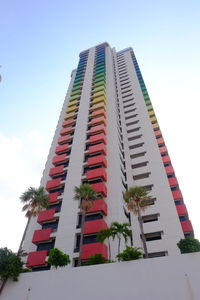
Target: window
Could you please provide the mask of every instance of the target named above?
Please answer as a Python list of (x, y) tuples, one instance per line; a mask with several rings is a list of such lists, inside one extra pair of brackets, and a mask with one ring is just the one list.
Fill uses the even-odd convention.
[[(131, 104), (124, 106), (124, 109), (135, 105), (135, 103), (131, 103)], [(130, 101), (134, 100), (132, 99), (131, 99), (127, 101), (124, 101), (124, 103)]]
[(184, 221), (188, 220), (188, 217), (184, 215), (180, 216), (179, 215), (179, 219), (180, 221)]
[(97, 242), (97, 238), (96, 235), (90, 235), (88, 236), (84, 236), (83, 240), (83, 244), (97, 243), (95, 242)]
[(141, 147), (145, 144), (144, 143), (140, 143), (138, 144), (137, 144), (129, 146), (130, 151), (132, 149), (133, 149)]
[(55, 231), (57, 229), (59, 220), (56, 220), (56, 221), (45, 223), (43, 223), (42, 228), (43, 229), (51, 228)]
[(148, 173), (138, 174), (139, 175), (134, 175), (133, 178), (135, 181), (138, 180), (145, 179), (143, 178), (148, 178), (149, 177), (151, 173), (149, 171)]
[(129, 116), (125, 117), (125, 121), (126, 120), (133, 118), (136, 118), (134, 117), (138, 116), (138, 114), (136, 114)]
[(152, 185), (141, 186), (148, 191), (151, 191), (153, 187), (153, 183)]
[(151, 241), (158, 240), (162, 239), (163, 231), (156, 231), (158, 232), (154, 232), (145, 234), (145, 237), (146, 241)]
[[(123, 104), (128, 102), (134, 100), (134, 98), (129, 98), (131, 99), (127, 99), (123, 101)], [(134, 102), (134, 104), (135, 104), (135, 103)], [(125, 108), (125, 107), (124, 106), (124, 108)]]
[(142, 216), (142, 219), (143, 223), (154, 222), (154, 221), (158, 221), (158, 217), (161, 215), (158, 214), (152, 214), (150, 215)]
[(148, 257), (151, 258), (161, 257), (169, 255), (168, 254), (168, 252), (166, 251), (159, 251), (161, 252), (156, 252), (148, 253)]
[(123, 99), (129, 97), (129, 96), (133, 96), (133, 93), (129, 93), (131, 94), (123, 95), (122, 97)]
[(124, 111), (125, 115), (127, 113), (133, 112), (137, 109), (135, 108), (133, 109), (131, 109), (127, 111)]
[(80, 248), (80, 239), (81, 235), (80, 234), (76, 234), (75, 239), (75, 245), (74, 252), (79, 252)]
[[(126, 133), (131, 133), (137, 131), (141, 129), (141, 127), (136, 127), (138, 128), (134, 128), (126, 131), (128, 132)], [(129, 126), (137, 124), (139, 121), (139, 120), (129, 123), (127, 123), (126, 126)]]
[(142, 152), (138, 153), (130, 155), (130, 158), (133, 159), (144, 156), (146, 153), (147, 152)]
[(42, 243), (37, 246), (37, 250), (36, 251), (46, 250), (50, 250), (54, 248), (55, 243), (55, 239), (54, 239), (50, 242), (46, 243)]
[(148, 163), (148, 161), (146, 161), (144, 162), (139, 163), (132, 165), (131, 164), (132, 169), (140, 168), (146, 166)]
[(56, 212), (60, 212), (61, 208), (62, 202), (59, 202), (59, 203), (51, 205), (50, 204), (47, 208), (47, 210), (51, 209), (55, 209)]

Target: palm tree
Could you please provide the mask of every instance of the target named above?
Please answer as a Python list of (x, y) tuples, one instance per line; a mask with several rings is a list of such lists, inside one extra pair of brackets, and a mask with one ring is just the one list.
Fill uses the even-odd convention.
[(115, 238), (116, 235), (118, 239), (118, 255), (120, 252), (120, 248), (121, 238), (123, 237), (125, 241), (126, 245), (127, 244), (128, 238), (131, 237), (132, 233), (132, 231), (128, 228), (130, 228), (130, 224), (128, 223), (123, 223), (121, 224), (117, 222), (113, 222), (111, 225), (110, 229), (112, 233), (113, 238)]
[(87, 212), (91, 209), (95, 200), (100, 199), (99, 195), (96, 192), (89, 184), (81, 184), (80, 187), (76, 187), (75, 185), (74, 192), (75, 192), (74, 199), (80, 201), (79, 207), (82, 213), (81, 224), (80, 246), (78, 265), (79, 266), (81, 265), (82, 243), (83, 245), (83, 229), (85, 221), (85, 217), (86, 213)]
[(112, 228), (108, 228), (106, 229), (101, 229), (98, 234), (97, 236), (97, 240), (101, 243), (103, 243), (106, 239), (108, 240), (109, 256), (109, 260), (111, 260), (111, 254), (110, 243), (110, 239), (108, 239), (112, 236), (113, 238), (113, 233), (111, 229)]
[(33, 187), (29, 187), (28, 190), (23, 193), (20, 197), (21, 202), (25, 205), (22, 207), (22, 211), (26, 211), (26, 212), (25, 216), (29, 219), (28, 220), (20, 245), (18, 252), (18, 255), (20, 255), (21, 250), (22, 246), (27, 230), (28, 226), (30, 222), (31, 217), (34, 216), (34, 217), (38, 215), (43, 209), (48, 207), (49, 203), (49, 197), (44, 188), (44, 187), (35, 188)]
[(141, 212), (145, 211), (150, 204), (152, 197), (148, 195), (150, 193), (144, 188), (139, 186), (135, 186), (126, 191), (123, 196), (126, 203), (129, 211), (133, 212), (133, 214), (137, 215), (141, 232), (141, 236), (144, 250), (145, 254), (145, 258), (148, 258), (148, 254), (145, 236), (144, 234), (143, 223), (142, 219)]

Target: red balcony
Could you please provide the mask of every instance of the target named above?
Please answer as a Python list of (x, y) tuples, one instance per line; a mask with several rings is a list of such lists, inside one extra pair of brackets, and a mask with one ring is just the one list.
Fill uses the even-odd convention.
[(46, 189), (47, 191), (51, 189), (60, 187), (61, 183), (61, 178), (57, 178), (55, 179), (50, 180), (47, 182)]
[(95, 169), (87, 171), (86, 176), (88, 180), (99, 178), (101, 178), (105, 181), (107, 181), (107, 176), (106, 172), (104, 168), (99, 168)]
[(106, 130), (104, 125), (101, 124), (101, 125), (91, 127), (90, 131), (88, 131), (92, 134), (99, 132), (104, 132), (102, 133), (106, 134)]
[(184, 233), (193, 232), (193, 228), (190, 220), (185, 220), (187, 221), (181, 221), (181, 223), (182, 229)]
[(56, 193), (52, 193), (48, 195), (49, 197), (49, 203), (56, 203), (58, 200), (57, 199), (60, 194), (59, 192), (54, 192)]
[(105, 145), (106, 143), (106, 137), (104, 133), (101, 133), (96, 135), (90, 136), (89, 141), (90, 143), (94, 143), (100, 141), (102, 141)]
[(91, 125), (104, 124), (106, 127), (106, 121), (104, 116), (101, 117), (93, 118), (90, 123)]
[(54, 220), (55, 216), (54, 217), (55, 213), (55, 209), (48, 209), (50, 210), (45, 210), (40, 212), (37, 219), (37, 222), (40, 223), (48, 221)]
[(65, 154), (60, 155), (54, 156), (54, 157), (52, 162), (54, 165), (58, 163), (67, 161), (67, 155)]
[(83, 233), (84, 235), (97, 233), (102, 229), (106, 229), (108, 228), (107, 225), (103, 219), (97, 219), (99, 220), (94, 220), (85, 222), (84, 224)]
[(54, 167), (50, 169), (49, 175), (52, 176), (56, 175), (61, 174), (63, 173), (64, 165), (59, 165), (61, 166)]
[(97, 193), (101, 193), (102, 194), (106, 197), (107, 197), (107, 188), (105, 184), (106, 183), (101, 182), (99, 183), (91, 184), (91, 185), (95, 190)]
[(101, 164), (105, 167), (107, 167), (107, 161), (104, 155), (100, 155), (96, 156), (88, 158), (88, 162), (87, 160), (88, 166), (98, 165), (96, 164)]
[(167, 155), (162, 157), (163, 163), (166, 163), (171, 162), (170, 157)]
[(27, 267), (31, 267), (36, 266), (45, 265), (45, 260), (47, 256), (48, 251), (47, 250), (43, 250), (41, 251), (37, 251), (31, 252), (28, 254), (27, 263), (26, 262), (27, 266)]
[(72, 127), (69, 127), (61, 129), (60, 134), (62, 136), (64, 136), (72, 132), (73, 128)]
[(72, 126), (75, 122), (75, 120), (74, 119), (70, 119), (65, 121), (64, 121), (62, 125), (63, 128), (70, 126)]
[(183, 198), (182, 194), (180, 190), (175, 190), (177, 191), (172, 191), (172, 193), (174, 200), (178, 200)]
[(92, 244), (88, 244), (82, 245), (82, 248), (81, 259), (84, 260), (88, 259), (91, 255), (100, 254), (102, 254), (103, 257), (107, 259), (108, 258), (108, 254), (107, 247), (105, 244), (99, 243), (90, 243)]
[(98, 144), (93, 146), (89, 146), (89, 154), (91, 154), (98, 153), (98, 152), (102, 153), (106, 155), (106, 148), (104, 144), (102, 143), (100, 144)]
[(178, 185), (178, 182), (176, 177), (172, 177), (174, 178), (168, 178), (168, 179), (170, 186), (173, 186)]
[(188, 214), (187, 209), (185, 205), (186, 204), (180, 204), (182, 205), (177, 205), (176, 208), (179, 216), (180, 215), (187, 215)]
[(154, 132), (155, 134), (155, 136), (162, 136), (162, 134), (160, 130), (158, 130)]
[(92, 112), (91, 116), (94, 117), (102, 115), (105, 117), (106, 117), (106, 115), (105, 110), (101, 108), (102, 109), (97, 110)]
[(35, 243), (46, 241), (49, 241), (50, 239), (50, 235), (52, 231), (52, 228), (46, 228), (48, 229), (35, 230), (33, 237), (32, 242)]
[(58, 140), (58, 144), (64, 144), (70, 141), (72, 137), (69, 135), (65, 135), (67, 136), (61, 136)]
[(64, 144), (62, 145), (61, 145), (57, 147), (56, 148), (55, 153), (57, 154), (65, 151), (66, 152), (68, 150), (69, 146), (68, 144)]
[(167, 153), (167, 149), (164, 145), (163, 147), (160, 147), (159, 150), (161, 154), (163, 153)]
[(163, 138), (158, 138), (157, 141), (158, 144), (164, 144), (165, 143)]
[(87, 212), (89, 213), (96, 212), (103, 212), (104, 215), (107, 215), (107, 206), (106, 202), (102, 199), (100, 200), (95, 200), (93, 205), (91, 209)]
[(165, 170), (167, 174), (171, 174), (175, 172), (174, 171), (173, 166), (169, 166), (165, 167)]

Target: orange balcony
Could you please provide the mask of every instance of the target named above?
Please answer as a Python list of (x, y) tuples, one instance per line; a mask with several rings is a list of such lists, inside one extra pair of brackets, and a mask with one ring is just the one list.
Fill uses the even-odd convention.
[(61, 183), (61, 178), (57, 178), (55, 179), (50, 180), (47, 182), (46, 189), (47, 191), (51, 189), (60, 187)]
[(101, 125), (91, 127), (90, 131), (89, 129), (90, 134), (94, 134), (100, 132), (104, 132), (102, 133), (106, 134), (106, 130), (105, 126), (101, 124)]
[(155, 134), (155, 136), (162, 136), (162, 134), (160, 130), (158, 130), (154, 132)]
[(100, 155), (96, 156), (88, 158), (88, 162), (87, 160), (88, 166), (98, 165), (96, 164), (101, 164), (105, 167), (107, 167), (107, 161), (104, 155)]
[(178, 182), (176, 177), (172, 177), (174, 178), (168, 178), (168, 179), (170, 186), (178, 185)]
[(99, 183), (91, 184), (91, 185), (95, 190), (97, 193), (101, 193), (102, 194), (106, 197), (107, 197), (107, 188), (105, 184), (106, 183), (101, 182)]
[(107, 259), (108, 257), (108, 253), (107, 246), (105, 244), (99, 243), (90, 243), (92, 244), (88, 244), (82, 245), (82, 248), (81, 259), (84, 260), (88, 259), (91, 255), (100, 254), (102, 254), (103, 257)]
[(29, 252), (26, 265), (28, 266), (26, 267), (30, 267), (44, 265), (47, 263), (45, 262), (47, 255), (48, 251), (46, 250), (41, 250), (43, 251), (39, 251)]
[(162, 138), (158, 138), (157, 141), (158, 145), (161, 144), (165, 144), (164, 139)]
[(49, 197), (49, 203), (54, 203), (58, 201), (58, 199), (56, 199), (60, 196), (60, 192), (54, 192), (56, 193), (52, 193), (48, 195)]
[(61, 166), (54, 167), (50, 169), (49, 176), (54, 176), (55, 175), (62, 174), (63, 173), (64, 165), (59, 165)]
[(68, 135), (64, 136), (61, 136), (58, 140), (58, 144), (64, 144), (68, 142), (72, 139), (72, 136)]
[(102, 153), (106, 155), (106, 148), (104, 144), (102, 143), (100, 144), (98, 144), (93, 146), (89, 146), (89, 152), (87, 153), (91, 154), (98, 153), (98, 152)]
[(177, 191), (172, 191), (172, 193), (174, 200), (178, 200), (183, 198), (182, 194), (180, 190), (175, 190)]
[(104, 109), (98, 109), (100, 110), (93, 111), (91, 115), (93, 117), (100, 116), (103, 115), (106, 119), (106, 114)]
[(97, 233), (102, 229), (106, 229), (108, 228), (107, 225), (103, 219), (97, 219), (99, 220), (94, 220), (85, 222), (84, 224), (83, 233), (84, 235)]
[(88, 213), (97, 212), (103, 212), (104, 215), (107, 215), (107, 206), (106, 202), (102, 199), (100, 200), (95, 200), (92, 207), (88, 212)]
[(101, 178), (105, 181), (107, 181), (107, 176), (106, 172), (104, 168), (96, 168), (98, 169), (88, 170), (86, 173), (87, 180), (95, 179), (97, 178)]
[(74, 119), (70, 119), (65, 121), (64, 121), (62, 125), (63, 128), (74, 125), (75, 121)]
[(101, 133), (96, 135), (90, 136), (89, 141), (90, 143), (94, 143), (100, 141), (102, 141), (105, 145), (106, 143), (106, 137), (104, 133)]
[(36, 243), (45, 241), (49, 241), (50, 239), (50, 235), (52, 231), (52, 228), (49, 228), (45, 229), (35, 230), (32, 241), (32, 243)]
[(93, 118), (90, 123), (91, 125), (104, 124), (106, 127), (106, 121), (104, 116), (101, 117)]
[(182, 205), (177, 205), (176, 208), (179, 216), (180, 215), (187, 215), (188, 214), (187, 209), (185, 205), (186, 204), (180, 204)]
[(187, 221), (181, 221), (181, 223), (182, 229), (184, 233), (193, 232), (193, 228), (190, 220), (185, 220)]
[(54, 220), (55, 216), (54, 218), (55, 213), (55, 209), (48, 209), (50, 210), (45, 210), (40, 212), (37, 219), (37, 222), (40, 223), (48, 221)]
[(163, 163), (166, 163), (171, 162), (169, 155), (165, 155), (167, 156), (163, 156), (162, 159)]
[(56, 146), (55, 153), (57, 154), (68, 150), (69, 146), (68, 144), (64, 144), (62, 145), (61, 145), (57, 147)]
[(174, 173), (174, 170), (172, 166), (168, 166), (164, 168), (166, 169), (165, 170), (167, 174)]
[(67, 157), (66, 154), (64, 154), (55, 156), (54, 157), (52, 162), (54, 165), (58, 163), (65, 162), (67, 161)]

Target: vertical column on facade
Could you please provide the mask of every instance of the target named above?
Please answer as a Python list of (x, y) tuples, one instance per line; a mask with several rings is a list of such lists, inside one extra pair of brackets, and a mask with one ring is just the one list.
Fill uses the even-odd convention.
[(36, 268), (49, 269), (46, 262), (49, 251), (54, 247), (56, 239), (56, 233), (59, 222), (59, 214), (62, 208), (63, 196), (70, 158), (71, 151), (76, 124), (77, 116), (79, 108), (81, 96), (88, 56), (88, 52), (85, 52), (80, 58), (76, 74), (71, 91), (69, 101), (66, 109), (64, 118), (55, 149), (55, 154), (52, 160), (52, 167), (50, 170), (49, 175), (51, 179), (47, 181), (46, 188), (49, 195), (49, 207), (41, 212), (36, 221), (41, 225), (41, 229), (35, 230), (32, 241), (36, 246), (36, 251), (33, 251), (28, 254), (27, 263), (28, 267)]
[(152, 104), (141, 73), (140, 69), (133, 51), (132, 50), (131, 55), (132, 59), (136, 72), (142, 92), (146, 106), (155, 136), (158, 146), (159, 150), (165, 169), (169, 184), (173, 197), (176, 207), (180, 222), (182, 227), (183, 233), (185, 237), (194, 236), (193, 229), (191, 222), (189, 219), (187, 209), (184, 203), (182, 194), (176, 177), (166, 145), (155, 114)]

